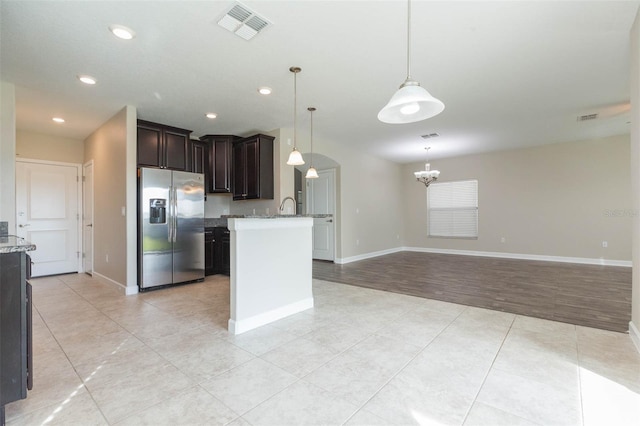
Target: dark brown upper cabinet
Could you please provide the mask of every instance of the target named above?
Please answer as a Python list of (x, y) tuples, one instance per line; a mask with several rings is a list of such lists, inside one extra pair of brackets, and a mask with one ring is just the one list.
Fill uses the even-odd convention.
[(189, 167), (190, 130), (183, 129), (150, 122), (143, 120), (138, 120), (137, 129), (137, 154), (139, 166), (154, 167), (176, 170), (187, 171)]
[(234, 141), (241, 138), (233, 135), (205, 135), (199, 139), (207, 143), (209, 152), (208, 157), (208, 167), (209, 171), (208, 180), (208, 192), (215, 193), (231, 193), (231, 173), (232, 145)]
[(201, 173), (207, 175), (209, 167), (209, 154), (208, 143), (198, 140), (191, 139), (190, 144), (190, 162), (189, 171), (196, 173)]
[(260, 199), (273, 199), (274, 195), (273, 141), (275, 137), (259, 134), (250, 137), (238, 140), (233, 143), (232, 156), (232, 163), (233, 167), (232, 182), (233, 200)]

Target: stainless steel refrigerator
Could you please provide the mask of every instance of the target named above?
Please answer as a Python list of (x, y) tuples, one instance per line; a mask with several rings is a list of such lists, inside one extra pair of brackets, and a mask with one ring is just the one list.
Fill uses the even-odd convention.
[(139, 168), (138, 243), (138, 285), (141, 290), (164, 285), (195, 281), (204, 278), (204, 174), (150, 168)]

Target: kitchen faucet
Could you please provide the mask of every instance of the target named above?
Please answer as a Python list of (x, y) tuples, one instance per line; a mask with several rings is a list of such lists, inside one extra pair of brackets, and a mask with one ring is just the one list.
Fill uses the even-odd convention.
[(294, 215), (298, 214), (297, 213), (296, 208), (297, 207), (295, 199), (289, 196), (284, 198), (279, 208), (280, 212), (283, 212), (285, 203), (287, 200), (291, 200), (293, 203), (293, 207)]

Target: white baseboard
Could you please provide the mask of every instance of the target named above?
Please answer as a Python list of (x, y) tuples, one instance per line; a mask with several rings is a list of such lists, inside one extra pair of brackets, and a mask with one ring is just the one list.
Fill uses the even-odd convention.
[(443, 249), (416, 247), (403, 247), (402, 250), (406, 251), (419, 252), (462, 255), (513, 259), (556, 262), (599, 265), (609, 266), (632, 267), (632, 261), (603, 259), (601, 258), (587, 258), (569, 257), (541, 255), (513, 253), (474, 251), (447, 249)]
[(335, 261), (336, 264), (345, 264), (357, 261), (381, 256), (394, 253), (400, 252), (406, 249), (398, 246), (397, 248), (390, 249), (374, 252), (367, 253), (359, 255), (342, 258), (336, 258)]
[(567, 263), (587, 264), (609, 266), (632, 267), (631, 261), (596, 258), (590, 258), (568, 257), (513, 253), (493, 252), (430, 248), (420, 247), (399, 247), (390, 249), (347, 257), (334, 259), (336, 264), (345, 264), (349, 263), (404, 251), (446, 254), (486, 257), (503, 258), (525, 260), (543, 261)]
[(629, 334), (633, 343), (638, 351), (639, 353), (640, 351), (640, 332), (633, 322), (629, 322)]
[(314, 307), (314, 300), (312, 296), (311, 298), (304, 299), (254, 316), (240, 320), (229, 319), (228, 324), (228, 329), (231, 334), (237, 335), (251, 330), (286, 317)]
[(92, 276), (102, 282), (109, 285), (113, 286), (126, 295), (132, 295), (138, 293), (138, 288), (136, 285), (135, 287), (131, 286), (126, 286), (118, 282), (95, 271), (93, 271)]

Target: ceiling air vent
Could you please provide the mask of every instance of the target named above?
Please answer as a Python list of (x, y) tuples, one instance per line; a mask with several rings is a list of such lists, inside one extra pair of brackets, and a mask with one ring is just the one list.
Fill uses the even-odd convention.
[(237, 3), (218, 21), (218, 25), (232, 32), (245, 40), (250, 40), (261, 31), (271, 24), (270, 22), (245, 6)]
[(438, 137), (441, 136), (437, 133), (436, 132), (428, 134), (427, 134), (420, 136), (424, 139), (426, 139)]
[(596, 113), (592, 113), (594, 114), (588, 114), (576, 117), (578, 122), (593, 120), (598, 118), (598, 114)]

